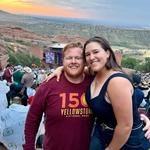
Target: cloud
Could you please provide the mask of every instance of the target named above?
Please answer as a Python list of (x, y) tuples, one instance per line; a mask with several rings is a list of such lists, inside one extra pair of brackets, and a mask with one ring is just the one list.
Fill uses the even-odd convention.
[(32, 0), (15, 0), (13, 1), (17, 3), (28, 4), (33, 4), (35, 2)]
[(60, 8), (65, 10), (69, 12), (77, 12), (83, 15), (84, 16), (89, 16), (89, 18), (97, 19), (95, 18), (102, 19), (106, 19), (112, 17), (112, 15), (114, 12), (113, 7), (112, 7), (114, 4), (113, 0), (80, 0), (20, 0), (21, 2), (31, 4), (31, 3), (35, 5), (44, 6), (48, 6)]
[[(149, 22), (150, 14), (149, 8), (150, 4), (150, 0), (102, 0), (9, 0), (14, 2), (14, 1), (29, 5), (32, 5), (38, 7), (45, 7), (45, 8), (49, 7), (48, 9), (56, 8), (59, 14), (59, 9), (63, 10), (67, 13), (73, 14), (77, 14), (78, 16), (82, 16), (87, 18), (94, 19), (102, 21), (104, 20), (108, 22), (110, 21), (115, 22), (121, 22), (125, 24), (127, 22), (138, 23), (142, 21), (143, 22)], [(60, 17), (61, 15), (61, 10), (60, 12)]]
[(15, 2), (25, 4), (29, 4), (33, 5), (37, 3), (36, 2), (35, 0), (15, 0)]
[(94, 18), (107, 18), (105, 17), (109, 15), (107, 14), (111, 14), (112, 8), (111, 10), (112, 0), (106, 0), (108, 1), (104, 0), (37, 0), (39, 1), (35, 0), (30, 0), (33, 2), (37, 4), (38, 5), (49, 6), (47, 5), (52, 6), (62, 8), (66, 10), (74, 12), (78, 12), (82, 14), (85, 14), (90, 17), (89, 18), (93, 17)]

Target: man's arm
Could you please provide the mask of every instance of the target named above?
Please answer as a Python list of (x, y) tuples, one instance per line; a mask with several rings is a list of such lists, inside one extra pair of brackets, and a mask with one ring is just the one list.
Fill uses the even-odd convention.
[(44, 110), (45, 100), (46, 98), (45, 97), (46, 93), (42, 87), (42, 86), (38, 89), (37, 93), (36, 93), (30, 108), (28, 113), (25, 125), (25, 144), (23, 146), (24, 150), (35, 150), (35, 143), (36, 135), (38, 131), (39, 126), (41, 121)]

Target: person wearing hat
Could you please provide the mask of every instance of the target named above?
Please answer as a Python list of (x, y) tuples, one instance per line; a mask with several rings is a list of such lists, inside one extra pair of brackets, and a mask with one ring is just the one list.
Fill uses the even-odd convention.
[(16, 66), (16, 69), (13, 73), (13, 81), (18, 84), (21, 84), (21, 80), (24, 74), (23, 69), (24, 68), (20, 65)]
[(25, 87), (31, 87), (33, 85), (34, 81), (34, 77), (32, 73), (32, 69), (28, 67), (24, 67), (24, 72), (25, 72), (22, 78), (21, 82), (24, 86)]
[(23, 86), (22, 91), (21, 89), (22, 96), (23, 94), (22, 103), (23, 105), (27, 105), (27, 98), (28, 100), (27, 91), (26, 93), (27, 88), (32, 86), (34, 83), (34, 76), (32, 72), (32, 69), (29, 67), (24, 67), (24, 72), (25, 72), (22, 78), (21, 83)]

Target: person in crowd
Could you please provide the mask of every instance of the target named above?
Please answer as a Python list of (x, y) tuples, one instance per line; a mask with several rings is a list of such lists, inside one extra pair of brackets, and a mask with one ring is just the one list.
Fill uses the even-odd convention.
[(40, 85), (35, 95), (27, 117), (25, 128), (25, 139), (24, 150), (35, 150), (35, 138), (43, 112), (45, 115), (45, 131), (43, 147), (46, 150), (88, 150), (89, 147), (90, 135), (92, 128), (93, 121), (92, 120), (92, 114), (85, 101), (85, 91), (88, 86), (90, 82), (90, 78), (83, 74), (84, 67), (83, 50), (83, 46), (79, 43), (69, 43), (63, 50), (63, 58), (64, 72), (60, 79), (60, 82), (58, 83), (55, 78), (44, 83)]
[(144, 136), (144, 131), (142, 130), (143, 124), (140, 118), (137, 107), (137, 101), (134, 90), (133, 86), (128, 76), (123, 72), (121, 68), (117, 63), (114, 53), (111, 48), (108, 41), (101, 37), (93, 37), (86, 41), (84, 45), (84, 54), (87, 64), (94, 73), (95, 71), (95, 76), (87, 90), (86, 95), (86, 99), (89, 106), (92, 110), (95, 116), (97, 117), (95, 129), (93, 135), (91, 139), (90, 150), (120, 150), (118, 149), (125, 150), (146, 150), (150, 148), (150, 144), (148, 140)]
[(22, 83), (24, 87), (31, 87), (34, 83), (34, 76), (32, 72), (32, 69), (29, 67), (24, 67), (24, 72), (25, 72), (22, 78), (21, 83)]
[(6, 80), (8, 84), (11, 84), (12, 83), (12, 79), (13, 67), (11, 64), (8, 64), (5, 69), (3, 75), (3, 80)]
[[(24, 106), (21, 104), (21, 100), (20, 97), (16, 97), (18, 96), (14, 97), (12, 103), (9, 108), (5, 108), (7, 109), (1, 111), (0, 116), (0, 150), (1, 150), (1, 147), (6, 147), (7, 149), (8, 150), (23, 150), (24, 138), (24, 130), (26, 117), (29, 109), (30, 105), (26, 106)], [(43, 117), (36, 137), (36, 142), (39, 137), (40, 137), (43, 132), (44, 125), (43, 121), (44, 119)]]
[(149, 91), (146, 97), (145, 97), (150, 104), (150, 91)]
[(141, 106), (140, 105), (144, 99), (144, 95), (143, 91), (139, 88), (139, 86), (141, 82), (141, 76), (137, 74), (133, 74), (132, 77), (133, 84), (134, 86), (134, 90), (137, 101), (137, 107)]
[(5, 80), (0, 80), (0, 112), (6, 109), (8, 105), (6, 94), (10, 89), (11, 88), (7, 85), (7, 81)]
[(21, 100), (19, 97), (15, 97), (13, 98), (13, 102), (8, 109), (7, 107), (5, 110), (1, 111), (0, 116), (0, 142), (4, 144), (5, 147), (9, 150), (21, 150), (23, 149), (22, 145), (24, 142), (24, 129), (26, 116), (29, 109), (29, 106), (24, 107), (26, 106), (21, 105)]
[(18, 97), (22, 98), (23, 96), (21, 92), (21, 91), (23, 87), (23, 85), (21, 84), (19, 84), (15, 82), (13, 83), (8, 87), (10, 87), (8, 92), (6, 94), (7, 99), (8, 103), (8, 107), (11, 105), (12, 101), (12, 100), (14, 97)]
[(21, 83), (23, 87), (22, 88), (21, 92), (19, 92), (23, 95), (22, 100), (22, 104), (26, 106), (27, 104), (27, 98), (28, 100), (27, 92), (27, 88), (33, 87), (32, 86), (34, 83), (34, 76), (32, 72), (32, 69), (29, 67), (24, 67), (24, 72), (25, 72), (21, 80)]
[(146, 97), (145, 96), (146, 105), (147, 103), (146, 108), (146, 114), (150, 119), (150, 83), (149, 85), (149, 90)]
[(13, 82), (15, 82), (17, 84), (21, 84), (21, 81), (24, 74), (23, 67), (20, 65), (16, 66), (13, 68), (17, 70), (14, 70), (13, 75)]
[(39, 72), (37, 76), (37, 80), (38, 84), (40, 84), (47, 78), (47, 74), (46, 74), (45, 70), (41, 69), (43, 70), (39, 70)]
[(28, 103), (29, 104), (31, 105), (35, 94), (39, 86), (39, 84), (35, 83), (34, 83), (31, 88), (29, 86), (27, 89)]
[(150, 88), (148, 84), (148, 81), (142, 80), (140, 86), (139, 84), (139, 88), (143, 91), (144, 95), (145, 99), (147, 95), (150, 90)]

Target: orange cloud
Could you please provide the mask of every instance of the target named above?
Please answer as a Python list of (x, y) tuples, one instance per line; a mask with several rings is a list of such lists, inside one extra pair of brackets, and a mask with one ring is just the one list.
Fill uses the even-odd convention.
[(88, 18), (85, 15), (81, 14), (77, 13), (79, 12), (68, 11), (62, 8), (58, 7), (50, 6), (46, 6), (48, 7), (42, 6), (34, 5), (30, 3), (22, 3), (21, 1), (11, 0), (12, 1), (8, 0), (1, 0), (0, 3), (0, 9), (14, 13), (18, 13), (31, 14), (41, 15), (52, 16), (60, 16), (67, 17), (84, 18)]

